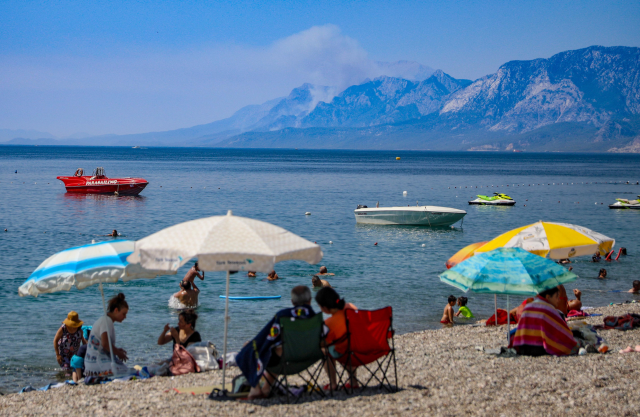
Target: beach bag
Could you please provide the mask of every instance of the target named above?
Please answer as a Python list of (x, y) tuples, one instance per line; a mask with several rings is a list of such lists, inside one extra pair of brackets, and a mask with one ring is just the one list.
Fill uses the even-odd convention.
[(189, 373), (200, 372), (200, 368), (191, 354), (186, 348), (181, 345), (176, 344), (174, 348), (172, 359), (172, 363), (169, 369), (172, 375), (181, 375)]
[(218, 356), (218, 352), (214, 344), (210, 342), (197, 342), (188, 346), (187, 349), (191, 354), (202, 371), (216, 370), (220, 368), (217, 360)]

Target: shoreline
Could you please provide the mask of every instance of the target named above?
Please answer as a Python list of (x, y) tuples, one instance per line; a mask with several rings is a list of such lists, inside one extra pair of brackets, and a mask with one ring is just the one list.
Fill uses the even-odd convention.
[[(407, 415), (544, 415), (561, 413), (565, 415), (635, 415), (640, 405), (640, 398), (633, 390), (640, 373), (640, 353), (618, 354), (619, 349), (640, 344), (640, 330), (598, 330), (609, 346), (609, 353), (559, 358), (549, 356), (533, 358), (489, 355), (484, 351), (506, 345), (506, 327), (473, 327), (465, 324), (449, 328), (408, 333), (395, 337), (397, 364), (400, 392), (392, 394), (371, 389), (360, 395), (347, 396), (341, 393), (324, 400), (305, 400), (298, 404), (279, 404), (278, 399), (248, 401), (218, 402), (208, 400), (205, 395), (178, 394), (172, 388), (220, 384), (222, 373), (218, 371), (172, 377), (155, 377), (147, 380), (120, 382), (91, 386), (68, 386), (43, 392), (38, 391), (0, 396), (0, 415), (123, 415), (167, 416), (181, 413), (219, 415), (335, 415), (356, 414), (360, 417), (392, 414)], [(601, 324), (604, 316), (640, 312), (640, 302), (595, 308), (588, 311), (604, 315), (585, 318), (589, 324)], [(239, 374), (238, 368), (229, 368), (228, 378)]]

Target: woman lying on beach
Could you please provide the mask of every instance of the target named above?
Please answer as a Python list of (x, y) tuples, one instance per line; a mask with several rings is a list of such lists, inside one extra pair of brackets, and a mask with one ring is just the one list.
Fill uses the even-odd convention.
[[(346, 303), (338, 294), (335, 290), (329, 287), (323, 287), (316, 295), (316, 301), (323, 313), (331, 315), (331, 317), (325, 320), (325, 326), (329, 329), (325, 337), (325, 342), (328, 347), (325, 351), (329, 353), (330, 360), (325, 363), (325, 369), (329, 378), (332, 390), (337, 390), (335, 359), (342, 357), (346, 352), (348, 344), (348, 340), (340, 340), (347, 334), (345, 310), (350, 309), (357, 310), (356, 306), (350, 303)], [(356, 369), (346, 369), (350, 376), (350, 380), (355, 381), (352, 388), (359, 388), (355, 376)]]
[(195, 327), (198, 316), (192, 309), (183, 311), (179, 314), (178, 325), (177, 327), (171, 328), (169, 324), (166, 324), (162, 333), (157, 340), (158, 345), (164, 345), (173, 340), (173, 346), (175, 349), (176, 343), (186, 348), (191, 344), (202, 341), (199, 332), (195, 331)]
[(511, 346), (521, 355), (536, 356), (546, 355), (563, 356), (577, 353), (580, 345), (574, 338), (572, 333), (556, 308), (559, 301), (559, 290), (557, 286), (542, 292), (523, 308)]
[(107, 315), (103, 316), (94, 323), (90, 336), (84, 363), (85, 367), (85, 375), (90, 376), (101, 376), (112, 375), (112, 365), (110, 352), (113, 352), (115, 361), (115, 373), (124, 373), (128, 371), (128, 367), (123, 363), (129, 359), (124, 349), (116, 347), (116, 336), (114, 326), (114, 322), (121, 322), (126, 319), (129, 307), (124, 294), (120, 293), (110, 299), (108, 303)]
[(71, 311), (63, 322), (62, 326), (57, 330), (53, 343), (57, 361), (63, 370), (70, 374), (71, 372), (70, 362), (72, 357), (78, 350), (81, 344), (85, 344), (88, 342), (84, 339), (81, 327), (84, 322), (80, 320), (77, 312)]

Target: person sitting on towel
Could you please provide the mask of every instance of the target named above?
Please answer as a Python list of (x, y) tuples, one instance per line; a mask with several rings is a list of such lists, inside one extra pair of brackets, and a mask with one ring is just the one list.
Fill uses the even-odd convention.
[(195, 327), (198, 316), (192, 309), (183, 311), (179, 314), (178, 325), (177, 327), (171, 328), (169, 324), (165, 325), (162, 333), (159, 337), (157, 342), (159, 346), (169, 343), (168, 342), (173, 341), (173, 348), (177, 344), (181, 345), (186, 348), (191, 344), (202, 341), (199, 332), (195, 331)]
[[(282, 354), (282, 344), (280, 328), (280, 319), (289, 317), (297, 319), (307, 319), (316, 315), (311, 306), (311, 291), (307, 286), (301, 285), (293, 288), (291, 292), (291, 301), (294, 308), (288, 308), (278, 311), (274, 316), (251, 341), (247, 342), (236, 356), (236, 362), (251, 387), (248, 399), (263, 398), (269, 395), (275, 377), (264, 370), (268, 367), (277, 366), (280, 362), (280, 358)], [(260, 388), (260, 381), (263, 375), (267, 382)]]
[(558, 302), (556, 307), (566, 318), (570, 310), (580, 311), (582, 306), (581, 297), (581, 291), (577, 289), (573, 290), (576, 299), (569, 301), (568, 298), (565, 287), (561, 284), (557, 287), (559, 291)]
[(520, 355), (537, 356), (546, 355), (563, 356), (577, 353), (580, 345), (573, 337), (572, 333), (556, 308), (559, 300), (559, 290), (557, 286), (542, 292), (524, 307), (511, 345)]

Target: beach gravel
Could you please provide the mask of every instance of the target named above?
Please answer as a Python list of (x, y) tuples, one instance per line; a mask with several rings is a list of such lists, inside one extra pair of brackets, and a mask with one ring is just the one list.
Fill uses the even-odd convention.
[[(333, 398), (308, 400), (295, 404), (282, 404), (277, 400), (217, 402), (208, 400), (205, 395), (178, 394), (173, 388), (216, 384), (222, 382), (219, 371), (173, 377), (158, 377), (140, 381), (117, 382), (95, 386), (68, 386), (43, 392), (4, 395), (0, 397), (0, 415), (13, 416), (87, 416), (165, 416), (186, 415), (263, 416), (301, 416), (305, 415), (348, 416), (414, 415), (461, 416), (467, 415), (512, 416), (547, 415), (580, 416), (602, 415), (633, 416), (640, 414), (640, 396), (636, 391), (640, 378), (640, 353), (619, 354), (619, 349), (640, 344), (640, 330), (602, 330), (598, 333), (605, 338), (610, 349), (606, 355), (598, 353), (561, 358), (549, 357), (537, 358), (487, 354), (490, 350), (506, 345), (506, 328), (461, 326), (407, 334), (395, 337), (400, 392), (391, 394), (371, 389), (359, 395), (336, 394)], [(598, 308), (590, 311), (610, 315), (621, 315), (628, 312), (640, 313), (640, 304), (625, 304)], [(587, 318), (590, 324), (602, 324), (602, 317)], [(231, 368), (231, 376), (238, 374), (237, 368)]]

